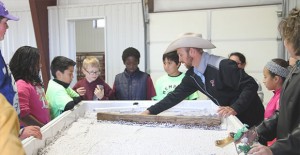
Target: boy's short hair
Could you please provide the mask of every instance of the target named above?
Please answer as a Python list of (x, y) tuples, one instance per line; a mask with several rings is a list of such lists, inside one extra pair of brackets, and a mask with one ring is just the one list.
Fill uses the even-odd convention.
[(135, 57), (139, 62), (140, 56), (140, 54), (138, 50), (132, 47), (130, 47), (126, 49), (123, 51), (122, 58), (124, 64), (126, 60), (126, 59), (131, 56)]
[(51, 63), (51, 73), (54, 78), (56, 78), (56, 72), (59, 71), (63, 73), (66, 70), (71, 66), (75, 66), (76, 64), (76, 62), (66, 57), (62, 56), (58, 56), (54, 58)]
[(162, 60), (164, 61), (166, 59), (173, 61), (178, 65), (179, 63), (179, 57), (177, 53), (177, 51), (172, 51), (174, 52), (171, 52), (163, 54), (163, 56)]
[(90, 56), (86, 57), (83, 61), (82, 66), (84, 69), (88, 69), (87, 68), (90, 64), (91, 67), (95, 67), (100, 68), (100, 63), (98, 59), (94, 56)]

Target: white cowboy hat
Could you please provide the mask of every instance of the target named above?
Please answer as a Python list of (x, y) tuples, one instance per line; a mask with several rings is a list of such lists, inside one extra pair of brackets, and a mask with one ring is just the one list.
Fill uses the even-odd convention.
[(201, 34), (191, 33), (185, 33), (178, 38), (169, 45), (166, 50), (165, 53), (168, 53), (177, 50), (178, 48), (189, 47), (196, 48), (207, 49), (211, 49), (216, 47), (209, 41), (204, 39), (203, 39)]

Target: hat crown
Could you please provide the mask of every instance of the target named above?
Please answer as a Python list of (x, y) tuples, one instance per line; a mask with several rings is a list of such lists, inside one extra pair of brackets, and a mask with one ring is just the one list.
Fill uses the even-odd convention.
[(0, 1), (0, 16), (7, 18), (8, 20), (12, 20), (17, 21), (19, 20), (19, 18), (14, 16), (8, 13), (10, 12), (5, 8), (4, 3)]
[(9, 14), (8, 10), (6, 9), (3, 3), (3, 2), (0, 1), (0, 16), (4, 16), (8, 14)]
[(193, 33), (189, 32), (187, 33), (183, 33), (177, 36), (178, 37), (174, 40), (176, 40), (184, 38), (192, 37), (195, 38), (195, 37), (198, 38), (202, 38), (202, 34), (198, 33)]
[(165, 53), (168, 53), (178, 49), (179, 48), (188, 47), (193, 48), (210, 49), (215, 48), (215, 47), (211, 42), (207, 40), (202, 38), (202, 34), (196, 33), (186, 33), (182, 34), (169, 45), (166, 50)]
[(188, 32), (189, 33), (184, 33), (180, 35), (179, 34), (179, 38), (182, 37), (186, 37), (184, 36), (189, 37), (187, 36), (193, 37), (197, 37), (202, 38), (202, 34), (198, 33), (194, 33)]

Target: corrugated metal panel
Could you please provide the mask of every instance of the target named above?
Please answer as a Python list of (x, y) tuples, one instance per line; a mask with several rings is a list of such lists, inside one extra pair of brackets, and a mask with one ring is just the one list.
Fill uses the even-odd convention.
[[(206, 10), (183, 11), (179, 12), (172, 12), (154, 13), (150, 14), (150, 51), (149, 53), (152, 59), (150, 59), (150, 67), (152, 78), (155, 82), (161, 75), (166, 74), (162, 65), (162, 56), (168, 45), (181, 33), (191, 32), (202, 33), (204, 39), (210, 38), (212, 42), (217, 48), (207, 51), (214, 54), (227, 57), (229, 53), (238, 51), (243, 53), (246, 57), (247, 61), (246, 72), (257, 79), (262, 83), (263, 77), (262, 70), (266, 63), (272, 59), (280, 56), (278, 54), (277, 27), (279, 19), (276, 12), (281, 9), (281, 5), (271, 5), (269, 6), (258, 6), (248, 7), (230, 8)], [(265, 95), (265, 102), (273, 95), (271, 91), (267, 91), (265, 87), (263, 87)], [(160, 59), (159, 63), (154, 59), (155, 57)], [(181, 71), (185, 71), (185, 67), (181, 67)], [(163, 35), (159, 34), (163, 30), (164, 30)]]
[(141, 1), (120, 1), (123, 3), (116, 3), (116, 1), (107, 1), (103, 4), (98, 1), (94, 3), (86, 3), (86, 0), (81, 1), (77, 0), (75, 5), (70, 5), (71, 1), (58, 1), (58, 4), (66, 3), (69, 5), (63, 5), (55, 7), (49, 7), (49, 22), (50, 60), (52, 60), (55, 56), (60, 55), (66, 56), (75, 60), (76, 53), (75, 48), (75, 42), (70, 38), (74, 32), (74, 24), (76, 20), (88, 19), (105, 18), (106, 20), (106, 25), (105, 32), (106, 38), (105, 42), (106, 46), (105, 51), (106, 59), (106, 81), (112, 86), (116, 73), (117, 74), (124, 70), (124, 65), (121, 58), (123, 50), (128, 47), (136, 47), (141, 53), (140, 69), (144, 71), (145, 67), (144, 62), (145, 48), (143, 20), (142, 7)]
[(18, 21), (8, 21), (9, 28), (6, 33), (5, 35), (5, 39), (1, 42), (1, 47), (2, 53), (7, 64), (13, 55), (16, 50), (21, 46), (27, 45), (35, 47), (37, 46), (36, 44), (35, 35), (33, 27), (32, 19), (31, 15), (30, 10), (26, 10), (28, 11), (10, 11), (10, 15), (11, 14), (20, 18), (20, 20)]
[(171, 11), (190, 10), (195, 10), (212, 9), (229, 8), (238, 7), (253, 6), (270, 5), (274, 5), (281, 4), (283, 0), (232, 0), (228, 1), (220, 0), (154, 0), (154, 12), (167, 12)]

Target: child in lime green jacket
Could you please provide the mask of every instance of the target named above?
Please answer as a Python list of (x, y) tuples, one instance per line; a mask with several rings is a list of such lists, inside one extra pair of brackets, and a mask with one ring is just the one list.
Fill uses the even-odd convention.
[(79, 94), (78, 94), (69, 86), (73, 78), (74, 67), (76, 64), (74, 61), (68, 58), (61, 56), (57, 56), (52, 60), (51, 65), (51, 72), (54, 79), (50, 80), (48, 84), (48, 88), (46, 92), (46, 97), (49, 103), (50, 109), (51, 118), (53, 119), (60, 115), (63, 112), (71, 109), (81, 101)]

